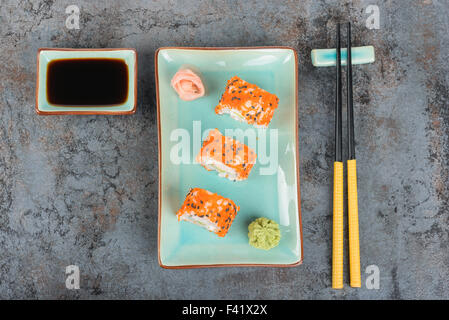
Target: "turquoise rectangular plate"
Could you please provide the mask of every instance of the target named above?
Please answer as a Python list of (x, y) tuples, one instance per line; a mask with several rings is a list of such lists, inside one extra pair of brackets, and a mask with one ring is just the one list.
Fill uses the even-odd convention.
[[(155, 72), (157, 88), (159, 143), (159, 230), (158, 241), (160, 266), (167, 268), (181, 268), (227, 266), (295, 266), (303, 260), (299, 186), (297, 80), (298, 58), (294, 49), (285, 47), (256, 47), (252, 48), (160, 48), (155, 55)], [(259, 156), (247, 180), (235, 182), (219, 177), (215, 171), (208, 171), (193, 161), (200, 147), (201, 135), (207, 134), (208, 129), (218, 128), (223, 134), (226, 129), (253, 130), (260, 141), (264, 129), (254, 129), (251, 125), (233, 120), (229, 115), (217, 115), (214, 111), (228, 80), (235, 75), (279, 96), (279, 105), (266, 132), (268, 137), (277, 130), (278, 143), (276, 148), (271, 149), (277, 156), (278, 160), (271, 175), (261, 174), (261, 169), (267, 168), (267, 164), (261, 163)], [(181, 206), (189, 189), (195, 187), (206, 189), (232, 199), (241, 208), (226, 236), (222, 238), (196, 225), (183, 221), (178, 223), (176, 213)], [(180, 67), (188, 64), (199, 70), (206, 88), (206, 96), (189, 102), (182, 101), (170, 84), (170, 80)], [(257, 217), (267, 217), (279, 223), (282, 237), (278, 246), (268, 251), (253, 248), (248, 242), (248, 224)], [(180, 132), (186, 135), (190, 150), (187, 163), (178, 163), (169, 157), (179, 142), (176, 138)]]
[[(327, 67), (336, 65), (336, 49), (335, 48), (331, 49), (312, 49), (311, 54), (312, 64), (316, 67)], [(352, 65), (373, 63), (375, 60), (375, 54), (373, 46), (365, 46), (361, 47), (352, 47), (351, 51), (352, 57)], [(347, 62), (347, 49), (342, 47), (341, 52), (341, 65), (345, 66)]]
[[(50, 48), (42, 48), (38, 50), (37, 61), (36, 109), (37, 113), (43, 115), (78, 114), (131, 114), (135, 113), (137, 102), (137, 54), (135, 49), (82, 49)], [(111, 106), (63, 106), (53, 105), (48, 102), (46, 91), (47, 91), (46, 84), (48, 64), (53, 60), (62, 59), (75, 59), (77, 58), (110, 58), (121, 59), (128, 65), (128, 95), (127, 99), (123, 104)]]

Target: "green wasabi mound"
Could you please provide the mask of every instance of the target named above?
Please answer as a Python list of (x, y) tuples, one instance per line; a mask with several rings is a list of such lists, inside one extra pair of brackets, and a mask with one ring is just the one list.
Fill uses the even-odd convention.
[(281, 237), (280, 232), (279, 225), (274, 221), (263, 217), (257, 219), (250, 223), (248, 227), (249, 232), (248, 234), (249, 240), (249, 244), (254, 247), (259, 249), (270, 250), (278, 245)]

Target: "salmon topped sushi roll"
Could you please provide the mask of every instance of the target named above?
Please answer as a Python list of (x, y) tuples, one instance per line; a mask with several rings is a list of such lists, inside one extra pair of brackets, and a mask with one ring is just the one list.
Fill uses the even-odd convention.
[(191, 222), (200, 226), (216, 234), (221, 237), (224, 237), (227, 233), (240, 208), (230, 199), (224, 197), (201, 188), (194, 188), (189, 191), (182, 206), (177, 213), (178, 222), (182, 220)]
[(245, 122), (258, 128), (267, 128), (273, 116), (275, 110), (278, 106), (279, 100), (277, 96), (258, 87), (257, 85), (249, 83), (234, 75), (228, 82), (224, 93), (214, 111), (218, 114), (230, 114), (231, 117), (239, 121)]
[(196, 158), (196, 161), (209, 171), (216, 170), (220, 177), (224, 177), (234, 181), (246, 180), (252, 168), (256, 161), (257, 156), (255, 152), (246, 145), (229, 137), (222, 135), (218, 129), (210, 130), (208, 137), (205, 140), (199, 153)]

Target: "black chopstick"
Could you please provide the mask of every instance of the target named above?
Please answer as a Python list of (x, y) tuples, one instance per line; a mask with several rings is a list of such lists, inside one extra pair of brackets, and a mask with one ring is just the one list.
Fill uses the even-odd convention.
[(342, 99), (341, 76), (341, 57), (340, 34), (340, 24), (337, 24), (336, 45), (336, 86), (335, 121), (335, 152), (334, 171), (333, 194), (333, 223), (332, 266), (332, 288), (337, 289), (343, 289), (343, 203), (343, 174), (342, 151)]
[(348, 149), (347, 172), (348, 182), (347, 180), (348, 192), (348, 217), (349, 245), (350, 283), (351, 287), (361, 287), (360, 260), (359, 228), (358, 209), (357, 180), (357, 171), (355, 155), (354, 132), (353, 96), (352, 62), (351, 55), (351, 25), (348, 21), (347, 28), (347, 100), (347, 119), (348, 141)]
[(352, 67), (351, 40), (351, 24), (352, 23), (348, 22), (347, 27), (347, 86), (347, 116), (348, 150), (348, 159), (355, 159), (355, 150), (354, 127), (353, 104), (353, 90)]
[(340, 34), (340, 23), (337, 24), (336, 43), (336, 91), (335, 114), (335, 161), (340, 162), (342, 161), (342, 98), (341, 75), (341, 57)]

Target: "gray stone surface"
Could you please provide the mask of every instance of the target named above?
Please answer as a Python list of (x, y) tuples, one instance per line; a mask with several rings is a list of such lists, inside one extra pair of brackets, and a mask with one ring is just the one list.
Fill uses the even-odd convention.
[[(0, 298), (150, 298), (189, 298), (350, 299), (369, 298), (382, 299), (449, 298), (449, 136), (448, 79), (449, 71), (448, 2), (443, 0), (390, 1), (178, 1), (23, 1), (1, 0), (0, 9)], [(296, 268), (237, 268), (166, 270), (159, 267), (157, 260), (157, 135), (153, 52), (160, 46), (253, 46), (258, 45), (288, 45), (299, 51), (300, 160), (304, 249), (304, 263)], [(331, 290), (331, 189), (333, 142), (334, 68), (314, 68), (310, 62), (310, 49), (333, 47), (335, 21), (350, 19), (354, 25), (353, 45), (375, 45), (377, 57), (375, 64), (354, 67), (355, 101), (363, 288), (351, 289), (345, 273), (345, 290)], [(139, 53), (138, 108), (134, 116), (37, 116), (34, 110), (36, 54), (39, 47), (135, 47)], [(65, 265), (78, 264), (81, 270), (81, 290), (70, 291), (65, 288)], [(65, 7), (75, 3), (81, 10), (80, 31), (65, 28)], [(372, 264), (380, 266), (380, 290), (365, 289), (365, 268)], [(365, 8), (370, 4), (378, 4), (380, 9), (380, 30), (367, 30)]]

